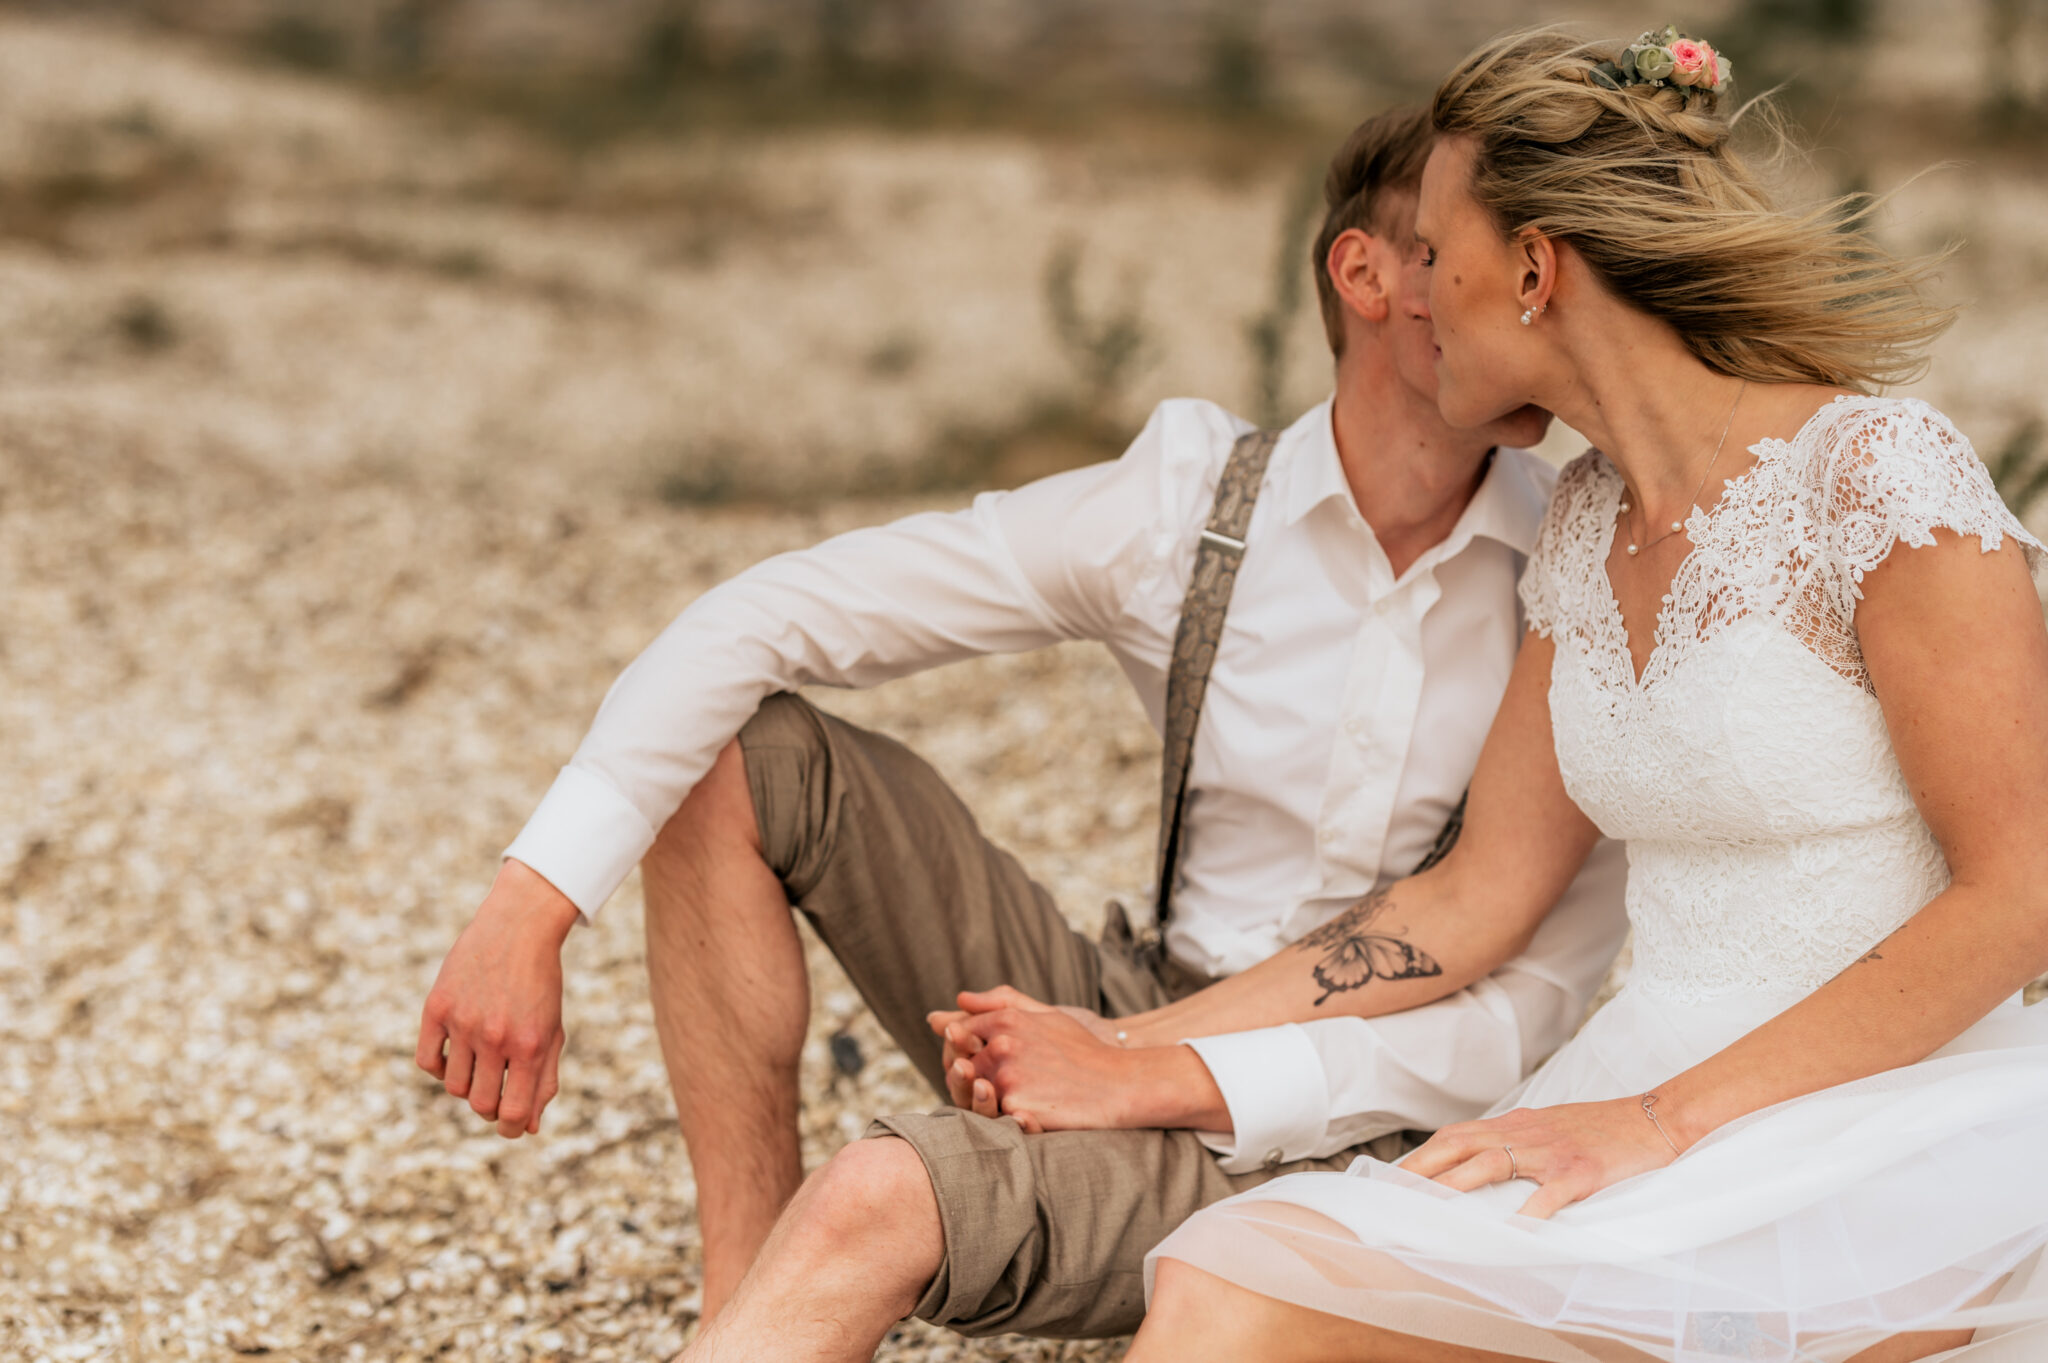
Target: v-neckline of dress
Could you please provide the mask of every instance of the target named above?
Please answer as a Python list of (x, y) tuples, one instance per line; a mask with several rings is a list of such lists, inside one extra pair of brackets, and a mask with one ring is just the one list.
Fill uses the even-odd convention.
[(1765, 436), (1744, 448), (1756, 457), (1748, 468), (1728, 479), (1711, 508), (1692, 507), (1683, 524), (1690, 546), (1675, 566), (1655, 618), (1649, 648), (1638, 671), (1626, 619), (1613, 584), (1609, 564), (1618, 531), (1619, 502), (1626, 486), (1611, 458), (1600, 452), (1612, 476), (1605, 514), (1606, 531), (1598, 547), (1594, 565), (1600, 578), (1618, 673), (1629, 693), (1637, 696), (1647, 691), (1660, 659), (1669, 652), (1669, 634), (1679, 602), (1677, 588), (1702, 549), (1701, 538), (1713, 521), (1733, 504), (1734, 496), (1775, 460), (1799, 446), (1820, 419), (1851, 400), (1880, 400), (1867, 395), (1839, 394), (1810, 414), (1790, 438)]

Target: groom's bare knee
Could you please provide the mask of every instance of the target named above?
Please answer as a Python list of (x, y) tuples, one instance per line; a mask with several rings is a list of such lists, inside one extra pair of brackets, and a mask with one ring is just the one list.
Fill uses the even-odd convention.
[(806, 1183), (790, 1208), (791, 1230), (809, 1242), (813, 1253), (843, 1263), (859, 1264), (875, 1276), (875, 1290), (887, 1292), (899, 1316), (908, 1315), (940, 1268), (945, 1248), (937, 1198), (921, 1158), (908, 1142), (892, 1136), (857, 1140), (840, 1151)]

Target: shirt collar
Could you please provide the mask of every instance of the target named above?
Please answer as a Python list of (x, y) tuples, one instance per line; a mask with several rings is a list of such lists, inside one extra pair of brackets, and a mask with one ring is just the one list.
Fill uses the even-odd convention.
[[(1532, 550), (1550, 492), (1535, 470), (1540, 461), (1523, 450), (1497, 448), (1478, 489), (1441, 547), (1442, 559), (1459, 553), (1475, 537), (1491, 538), (1526, 557)], [(1353, 504), (1335, 443), (1332, 399), (1326, 399), (1301, 417), (1284, 433), (1275, 453), (1286, 455), (1280, 472), (1285, 522), (1292, 526), (1321, 504), (1336, 499)]]

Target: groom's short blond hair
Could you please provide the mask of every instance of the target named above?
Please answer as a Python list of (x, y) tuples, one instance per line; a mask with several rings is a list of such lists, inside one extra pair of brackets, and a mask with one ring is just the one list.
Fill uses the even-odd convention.
[(1335, 291), (1327, 268), (1331, 245), (1341, 233), (1354, 228), (1377, 234), (1390, 228), (1382, 212), (1389, 193), (1417, 193), (1433, 137), (1428, 110), (1418, 106), (1400, 106), (1377, 115), (1356, 126), (1331, 160), (1324, 182), (1325, 219), (1312, 248), (1312, 263), (1326, 335), (1333, 353), (1341, 354), (1344, 342), (1343, 305)]

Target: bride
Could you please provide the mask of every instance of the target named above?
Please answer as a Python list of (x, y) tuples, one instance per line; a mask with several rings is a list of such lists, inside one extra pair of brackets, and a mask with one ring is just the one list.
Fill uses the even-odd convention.
[(1837, 214), (1777, 211), (1730, 145), (1724, 69), (1710, 47), (1667, 31), (1621, 49), (1541, 33), (1503, 38), (1466, 60), (1439, 90), (1417, 228), (1429, 255), (1443, 410), (1465, 425), (1535, 402), (1597, 442), (1563, 473), (1522, 589), (1531, 631), (1472, 787), (1465, 838), (1442, 865), (1377, 895), (1305, 943), (1329, 989), (1379, 989), (1397, 1007), (1459, 987), (1523, 941), (1599, 834), (1627, 840), (1636, 963), (1625, 990), (1489, 1117), (1447, 1128), (1401, 1162), (1281, 1178), (1201, 1213), (1154, 1251), (1152, 1311), (1128, 1359), (1593, 1360), (1978, 1360), (2048, 1358), (2048, 1008), (2022, 1009), (2016, 991), (2048, 967), (2048, 634), (2029, 574), (2042, 547), (2010, 516), (1964, 437), (1926, 403), (1863, 394), (1908, 373), (1947, 317), (1920, 300), (1921, 267), (1886, 256)]

